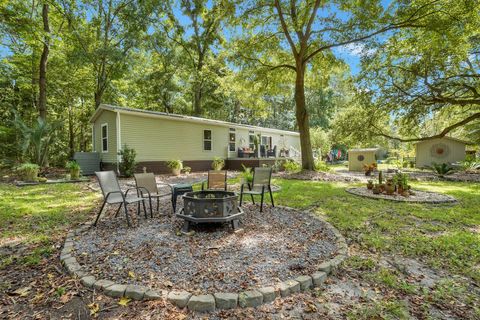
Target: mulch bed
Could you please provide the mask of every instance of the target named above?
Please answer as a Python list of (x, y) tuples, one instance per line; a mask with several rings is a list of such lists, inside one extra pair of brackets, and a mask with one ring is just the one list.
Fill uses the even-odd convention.
[[(275, 285), (279, 282), (300, 275), (313, 273), (319, 263), (335, 255), (336, 250), (335, 237), (322, 221), (314, 218), (308, 214), (289, 209), (266, 206), (261, 214), (258, 206), (249, 204), (244, 206), (243, 231), (234, 233), (229, 225), (199, 225), (194, 227), (195, 233), (191, 236), (180, 235), (179, 231), (183, 221), (174, 217), (164, 216), (146, 220), (142, 217), (137, 219), (137, 228), (128, 228), (122, 214), (118, 218), (104, 217), (96, 228), (91, 229), (76, 241), (76, 257), (84, 269), (98, 278), (104, 278), (124, 283), (145, 285), (158, 290), (186, 290), (195, 294), (218, 292), (236, 292), (250, 288)], [(168, 207), (169, 203), (164, 200), (161, 207)], [(165, 212), (172, 212), (169, 207)]]
[(414, 190), (414, 194), (406, 197), (395, 193), (392, 195), (388, 195), (383, 193), (379, 194), (375, 194), (370, 190), (365, 187), (358, 187), (356, 188), (347, 188), (346, 191), (352, 194), (364, 197), (394, 201), (402, 202), (425, 203), (439, 204), (442, 203), (455, 203), (458, 201), (451, 196), (432, 192), (428, 192), (424, 191)]
[(324, 172), (310, 171), (302, 171), (300, 172), (292, 173), (284, 172), (280, 172), (274, 175), (276, 177), (284, 179), (301, 180), (319, 181), (336, 182), (359, 182), (363, 180), (360, 177), (340, 175), (335, 173)]

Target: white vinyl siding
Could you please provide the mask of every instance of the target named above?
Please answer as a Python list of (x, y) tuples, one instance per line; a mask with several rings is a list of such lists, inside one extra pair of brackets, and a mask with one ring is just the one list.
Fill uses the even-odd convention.
[[(116, 137), (116, 116), (114, 112), (108, 111), (103, 111), (96, 120), (94, 124), (94, 130), (93, 138), (94, 144), (94, 150), (100, 153), (101, 161), (109, 163), (115, 163), (117, 159), (116, 150), (117, 146)], [(108, 152), (102, 152), (103, 148), (102, 133), (102, 125), (107, 124), (108, 128), (107, 140)]]

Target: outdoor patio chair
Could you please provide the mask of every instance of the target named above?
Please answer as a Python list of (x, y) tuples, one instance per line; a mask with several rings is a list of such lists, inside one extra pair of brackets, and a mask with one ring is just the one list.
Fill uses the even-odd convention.
[(153, 218), (152, 202), (152, 198), (156, 198), (157, 212), (160, 213), (159, 207), (160, 201), (159, 201), (161, 197), (169, 195), (170, 194), (162, 194), (160, 193), (153, 173), (135, 173), (134, 176), (137, 189), (141, 197), (149, 200), (150, 209), (151, 217)]
[[(253, 181), (251, 185), (249, 183), (245, 183), (241, 185), (240, 206), (242, 205), (243, 198), (243, 194), (250, 194), (253, 204), (255, 204), (253, 195), (261, 195), (261, 203), (260, 212), (263, 212), (264, 193), (269, 192), (272, 205), (274, 208), (274, 203), (270, 181), (271, 183), (272, 168), (265, 168), (255, 167), (253, 175)], [(248, 189), (249, 190), (245, 190), (245, 185), (247, 185)]]
[[(209, 170), (208, 173), (208, 177), (207, 181), (202, 182), (202, 190), (219, 190), (222, 189), (226, 191), (227, 191), (227, 171), (225, 170)], [(205, 182), (206, 182), (206, 189), (205, 188)]]
[(264, 158), (265, 157), (267, 156), (266, 151), (266, 146), (264, 145), (260, 145), (260, 157)]
[(275, 145), (273, 149), (267, 150), (267, 157), (276, 157), (277, 151), (277, 146)]
[(132, 190), (136, 190), (138, 193), (138, 188), (130, 188), (123, 192), (120, 187), (117, 177), (114, 171), (102, 171), (98, 172), (95, 172), (96, 175), (103, 194), (104, 200), (95, 220), (94, 225), (95, 227), (97, 223), (105, 205), (106, 204), (120, 204), (116, 212), (115, 217), (117, 217), (120, 210), (123, 206), (125, 213), (126, 217), (128, 226), (131, 226), (130, 219), (127, 208), (127, 205), (133, 203), (137, 203), (137, 215), (140, 211), (140, 202), (142, 202), (145, 215), (146, 218), (147, 216), (145, 205), (144, 198), (138, 196), (138, 194), (128, 194)]

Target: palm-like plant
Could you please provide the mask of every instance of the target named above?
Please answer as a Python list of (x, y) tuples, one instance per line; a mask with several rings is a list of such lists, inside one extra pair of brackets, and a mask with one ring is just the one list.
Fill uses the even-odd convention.
[(453, 173), (454, 169), (452, 166), (446, 163), (436, 164), (438, 163), (432, 163), (432, 166), (430, 167), (439, 177), (443, 177), (445, 175)]
[(18, 115), (15, 115), (14, 124), (21, 134), (21, 149), (24, 154), (28, 154), (31, 158), (32, 162), (42, 167), (47, 162), (48, 150), (53, 138), (55, 130), (59, 128), (62, 124), (61, 122), (57, 121), (48, 123), (43, 119), (39, 117), (34, 125), (30, 126), (23, 121)]

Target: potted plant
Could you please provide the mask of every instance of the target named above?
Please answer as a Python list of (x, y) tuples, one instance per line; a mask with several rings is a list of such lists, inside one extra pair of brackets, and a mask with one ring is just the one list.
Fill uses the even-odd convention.
[(241, 184), (247, 183), (249, 184), (253, 182), (253, 175), (252, 168), (245, 167), (242, 163), (243, 170), (240, 174), (241, 178)]
[(24, 163), (17, 168), (17, 170), (20, 174), (21, 178), (25, 181), (34, 182), (38, 181), (38, 175), (40, 167), (36, 164), (30, 163)]
[(373, 188), (372, 189), (373, 194), (379, 194), (381, 193), (380, 186), (379, 184), (374, 184)]
[(393, 179), (388, 179), (385, 185), (385, 192), (389, 195), (393, 195), (395, 191), (395, 185)]
[(373, 181), (374, 180), (368, 180), (367, 187), (367, 189), (371, 190), (371, 188), (372, 190), (374, 186)]
[(223, 166), (224, 168), (225, 163), (224, 159), (223, 159), (219, 157), (215, 157), (213, 161), (212, 162), (212, 167), (213, 169), (219, 171), (217, 170), (222, 170)]
[(69, 170), (70, 174), (70, 179), (73, 180), (78, 180), (80, 176), (80, 166), (76, 161), (72, 160), (73, 161), (68, 161), (65, 167), (65, 168)]
[(373, 164), (365, 164), (363, 165), (363, 169), (365, 173), (366, 176), (370, 176), (373, 171), (377, 168), (377, 164), (375, 163), (371, 163)]
[(180, 175), (181, 171), (181, 170), (183, 167), (183, 162), (180, 160), (171, 160), (167, 162), (167, 167), (171, 169), (173, 175), (177, 176)]
[(187, 175), (189, 175), (192, 169), (190, 168), (192, 167), (186, 166), (184, 167), (182, 167), (184, 168), (180, 170)]

